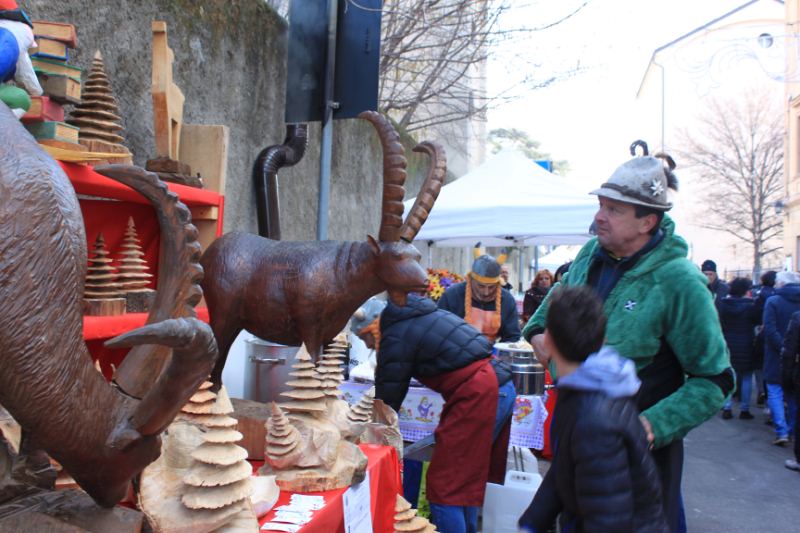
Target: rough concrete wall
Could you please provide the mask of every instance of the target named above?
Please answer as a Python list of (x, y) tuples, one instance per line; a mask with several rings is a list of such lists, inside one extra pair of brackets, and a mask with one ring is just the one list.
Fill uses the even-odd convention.
[[(264, 147), (282, 142), (284, 135), (283, 115), (286, 72), (287, 23), (262, 0), (170, 0), (61, 0), (23, 0), (19, 3), (33, 18), (74, 23), (78, 33), (78, 48), (72, 52), (70, 63), (88, 70), (95, 50), (101, 50), (122, 115), (125, 136), (138, 166), (154, 156), (152, 99), (150, 91), (151, 69), (151, 21), (166, 20), (169, 45), (176, 55), (172, 76), (186, 97), (183, 122), (197, 124), (223, 124), (231, 128), (224, 231), (256, 231), (255, 205), (250, 173), (253, 160)], [(329, 239), (363, 239), (368, 232), (376, 236), (380, 219), (382, 165), (379, 142), (370, 125), (358, 120), (344, 120), (335, 122)], [(280, 173), (280, 190), (282, 233), (285, 240), (314, 240), (317, 217), (320, 127), (318, 123), (310, 125), (309, 149), (301, 163)], [(409, 150), (408, 198), (416, 195), (427, 168), (425, 160)]]

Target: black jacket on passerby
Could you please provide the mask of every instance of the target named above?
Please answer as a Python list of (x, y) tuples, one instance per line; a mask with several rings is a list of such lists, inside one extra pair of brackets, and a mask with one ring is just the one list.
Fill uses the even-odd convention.
[(520, 531), (546, 532), (559, 515), (563, 532), (668, 532), (664, 516), (659, 473), (648, 448), (648, 443), (633, 397), (639, 385), (632, 362), (621, 358), (613, 349), (603, 348), (599, 353), (589, 357), (577, 370), (559, 380), (557, 401), (551, 428), (551, 439), (554, 449), (553, 461), (531, 504), (519, 520)]
[(800, 390), (800, 312), (795, 312), (791, 318), (785, 334), (781, 354), (781, 383), (785, 391), (796, 391)]
[(539, 307), (547, 295), (550, 289), (549, 287), (547, 288), (537, 286), (526, 290), (523, 301), (523, 307), (522, 320), (526, 323)]
[(754, 300), (750, 298), (728, 296), (718, 301), (718, 310), (723, 333), (730, 353), (731, 363), (735, 371), (739, 373), (745, 373), (754, 371), (753, 359), (755, 335), (754, 328), (761, 321)]
[(727, 283), (719, 278), (717, 278), (714, 282), (708, 285), (709, 290), (714, 296), (715, 303), (718, 307), (720, 300), (728, 295), (729, 291), (729, 287)]
[(783, 338), (789, 324), (791, 317), (795, 312), (800, 311), (800, 283), (790, 283), (776, 289), (774, 295), (767, 299), (763, 315), (765, 339), (765, 353), (763, 369), (763, 375), (765, 382), (773, 384), (780, 384), (782, 379), (781, 372), (781, 352), (783, 344)]
[[(762, 326), (759, 330), (756, 336), (755, 341), (753, 365), (756, 370), (763, 368), (765, 341), (765, 334)], [(759, 316), (759, 320), (758, 324), (763, 326), (763, 312), (765, 305), (767, 299), (774, 294), (775, 290), (773, 286), (763, 285), (759, 291), (755, 300), (756, 312)]]
[[(390, 301), (381, 316), (380, 323), (381, 337), (378, 363), (375, 375), (376, 396), (398, 411), (405, 397), (412, 377), (431, 377), (462, 368), (474, 362), (491, 356), (492, 347), (484, 335), (453, 313), (439, 309), (432, 300), (409, 294), (407, 304), (401, 308)], [(499, 385), (505, 384), (511, 377), (509, 369), (493, 362)]]

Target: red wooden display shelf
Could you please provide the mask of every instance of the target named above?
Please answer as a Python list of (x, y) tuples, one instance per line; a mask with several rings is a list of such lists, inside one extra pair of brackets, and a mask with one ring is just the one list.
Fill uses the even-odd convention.
[[(147, 313), (127, 313), (119, 316), (84, 316), (84, 340), (92, 340), (109, 339), (133, 329), (144, 325), (148, 315)], [(209, 313), (206, 307), (196, 307), (197, 318), (207, 323), (209, 322)]]
[[(138, 193), (134, 191), (127, 186), (94, 172), (92, 166), (59, 161), (59, 163), (71, 181), (77, 194), (82, 194), (150, 205), (148, 201)], [(171, 183), (166, 183), (169, 189), (179, 195), (181, 201), (189, 207), (208, 206), (221, 206), (223, 202), (223, 196), (218, 193), (204, 189), (200, 189)]]

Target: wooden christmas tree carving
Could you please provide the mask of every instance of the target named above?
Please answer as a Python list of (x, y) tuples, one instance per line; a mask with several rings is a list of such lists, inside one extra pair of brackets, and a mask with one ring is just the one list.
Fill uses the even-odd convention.
[(296, 356), (296, 363), (291, 366), (295, 371), (290, 374), (298, 379), (286, 383), (293, 389), (282, 393), (280, 395), (291, 399), (281, 405), (282, 408), (291, 412), (304, 413), (324, 412), (327, 408), (324, 401), (325, 393), (321, 388), (322, 383), (317, 377), (317, 371), (307, 350), (302, 346)]
[(362, 423), (367, 423), (372, 421), (373, 405), (375, 392), (375, 388), (372, 387), (363, 394), (357, 403), (353, 405), (347, 415), (348, 419), (353, 422)]
[(394, 518), (395, 522), (394, 529), (395, 533), (434, 533), (438, 530), (426, 519), (417, 515), (417, 511), (413, 509), (410, 503), (398, 494), (395, 509), (395, 514)]
[(149, 268), (143, 257), (145, 255), (141, 248), (134, 222), (133, 217), (129, 217), (124, 239), (118, 256), (119, 278), (122, 290), (125, 294), (127, 312), (148, 312), (156, 292), (148, 287), (153, 275), (148, 272)]
[(336, 345), (332, 345), (326, 349), (321, 357), (317, 367), (317, 371), (322, 379), (322, 389), (326, 396), (336, 398), (341, 395), (338, 387), (344, 380), (343, 364), (345, 356), (343, 349)]
[(300, 453), (300, 435), (298, 431), (289, 421), (279, 406), (273, 401), (271, 407), (272, 411), (272, 415), (267, 422), (267, 431), (265, 453), (265, 459), (273, 468), (278, 469), (285, 468), (294, 465)]
[(112, 261), (106, 248), (102, 233), (97, 236), (89, 262), (84, 290), (84, 314), (98, 316), (119, 315), (125, 313), (125, 300), (121, 291), (121, 285), (117, 282), (118, 275), (117, 270), (111, 265)]
[(67, 122), (80, 128), (79, 137), (79, 142), (93, 152), (117, 153), (121, 156), (107, 159), (112, 163), (125, 163), (130, 164), (132, 160), (130, 152), (123, 144), (124, 139), (120, 134), (122, 130), (121, 119), (116, 100), (113, 96), (109, 79), (106, 74), (101, 54), (97, 51), (94, 57), (89, 75), (82, 88), (81, 103), (74, 108)]

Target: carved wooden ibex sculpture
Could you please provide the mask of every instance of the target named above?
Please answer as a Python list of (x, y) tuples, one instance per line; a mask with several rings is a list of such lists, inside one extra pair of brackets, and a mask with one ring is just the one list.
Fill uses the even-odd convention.
[(430, 169), (419, 195), (404, 223), (402, 219), (406, 160), (399, 136), (389, 121), (374, 111), (360, 115), (375, 126), (383, 147), (384, 176), (382, 217), (378, 241), (369, 235), (365, 242), (280, 242), (245, 233), (230, 233), (216, 240), (207, 250), (201, 260), (205, 273), (203, 288), (220, 354), (212, 379), (218, 387), (228, 351), (242, 328), (264, 339), (288, 345), (305, 345), (314, 357), (322, 345), (342, 330), (354, 311), (372, 295), (387, 290), (394, 301), (404, 303), (407, 292), (425, 290), (428, 276), (419, 263), (420, 255), (411, 242), (425, 221), (440, 191), (447, 170), (443, 150), (437, 143), (423, 142), (413, 150), (429, 154), (431, 161)]
[(82, 335), (82, 295), (87, 262), (86, 239), (80, 208), (73, 189), (60, 167), (43, 151), (4, 104), (0, 106), (0, 303), (0, 403), (15, 417), (33, 444), (52, 455), (97, 502), (110, 507), (124, 496), (131, 478), (160, 455), (160, 434), (210, 372), (217, 352), (211, 328), (194, 318), (192, 307), (202, 294), (196, 283), (202, 275), (197, 259), (196, 229), (190, 224), (188, 212), (155, 176), (134, 167), (106, 166), (104, 173), (130, 185), (153, 203), (162, 226), (162, 262), (166, 260), (158, 283), (161, 317), (167, 304), (171, 316), (112, 340), (113, 347), (147, 343), (168, 345), (174, 348), (170, 363), (140, 402), (107, 383), (93, 365)]

